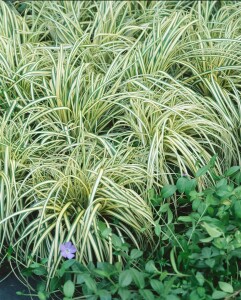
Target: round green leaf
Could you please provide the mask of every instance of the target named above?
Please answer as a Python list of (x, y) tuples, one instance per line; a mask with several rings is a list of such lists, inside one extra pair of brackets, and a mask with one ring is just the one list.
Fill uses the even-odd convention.
[(75, 262), (75, 260), (73, 259), (69, 259), (71, 260), (67, 260), (63, 262), (61, 268), (64, 268), (62, 269), (66, 270), (72, 266)]
[(181, 193), (183, 193), (187, 187), (188, 181), (190, 180), (186, 179), (188, 178), (182, 177), (178, 179), (176, 184), (177, 190)]
[(159, 225), (156, 221), (155, 224), (154, 231), (157, 236), (160, 236), (161, 232), (161, 228), (160, 223)]
[(144, 274), (133, 268), (131, 268), (132, 276), (134, 282), (138, 288), (143, 289), (145, 286), (145, 281)]
[(199, 177), (203, 175), (208, 171), (210, 167), (208, 165), (206, 166), (201, 167), (197, 172), (196, 171), (195, 177)]
[(197, 280), (201, 287), (202, 285), (203, 287), (203, 285), (205, 281), (205, 279), (202, 273), (201, 272), (197, 272), (195, 277), (196, 277)]
[(142, 251), (138, 249), (132, 249), (130, 255), (131, 259), (136, 259), (142, 256), (143, 255), (143, 251)]
[(227, 293), (224, 293), (226, 292), (215, 290), (217, 291), (214, 291), (212, 295), (212, 299), (224, 299), (227, 295)]
[(197, 182), (196, 179), (191, 179), (187, 181), (185, 187), (185, 194), (189, 195), (190, 192), (194, 190), (195, 190), (196, 186), (197, 186)]
[(119, 283), (120, 287), (126, 287), (130, 285), (132, 281), (132, 275), (130, 270), (124, 270), (126, 271), (122, 271), (119, 276)]
[(64, 295), (69, 298), (72, 298), (74, 294), (75, 288), (75, 287), (74, 283), (70, 280), (69, 280), (65, 282), (63, 289)]
[(202, 226), (206, 229), (207, 233), (213, 238), (215, 238), (221, 236), (223, 233), (220, 229), (213, 225), (209, 224), (205, 222), (203, 222)]
[(96, 269), (92, 271), (97, 275), (101, 277), (109, 277), (108, 271), (107, 273), (105, 270)]
[(99, 289), (98, 294), (100, 298), (100, 300), (111, 300), (112, 298), (110, 292), (109, 292), (106, 290), (100, 290)]
[(161, 194), (162, 198), (168, 198), (170, 197), (176, 192), (177, 188), (175, 185), (167, 185), (163, 187), (161, 191)]
[(120, 294), (121, 300), (129, 300), (131, 296), (131, 294), (129, 290), (128, 289), (120, 288), (118, 291), (119, 296)]
[(140, 294), (142, 295), (143, 299), (149, 300), (153, 300), (155, 299), (154, 295), (151, 291), (147, 289), (142, 289), (144, 290), (139, 290)]
[(230, 176), (234, 174), (239, 170), (240, 170), (240, 166), (234, 166), (230, 168), (225, 172), (225, 176)]
[(237, 200), (239, 201), (235, 201), (234, 206), (234, 212), (236, 217), (240, 219), (241, 219), (241, 200)]
[(85, 276), (84, 279), (86, 285), (88, 289), (94, 292), (95, 294), (97, 290), (97, 289), (95, 280), (93, 279), (89, 276)]
[(38, 296), (39, 300), (46, 300), (47, 299), (44, 293), (42, 292), (38, 292)]
[(160, 280), (152, 279), (151, 278), (150, 282), (152, 289), (158, 293), (159, 294), (163, 293), (164, 289), (162, 282)]
[(36, 275), (41, 276), (46, 274), (47, 272), (45, 268), (46, 267), (41, 266), (40, 267), (33, 269), (32, 272)]
[(153, 274), (151, 273), (156, 273), (158, 271), (153, 260), (151, 260), (147, 262), (145, 266), (145, 269), (147, 272)]
[(221, 290), (228, 293), (233, 293), (234, 291), (234, 290), (231, 284), (225, 282), (219, 281), (218, 283)]

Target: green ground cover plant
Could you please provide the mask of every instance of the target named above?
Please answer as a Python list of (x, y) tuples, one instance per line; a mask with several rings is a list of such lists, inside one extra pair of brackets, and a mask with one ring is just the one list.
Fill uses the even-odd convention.
[[(183, 230), (193, 228), (189, 233), (190, 243), (207, 229), (219, 232), (220, 228), (209, 228), (209, 222), (196, 220), (197, 214), (216, 219), (217, 210), (214, 206), (200, 212), (206, 200), (206, 194), (194, 194), (189, 198), (187, 191), (196, 189), (196, 193), (202, 193), (214, 186), (217, 177), (233, 166), (241, 166), (241, 91), (240, 82), (241, 22), (240, 18), (241, 6), (239, 1), (171, 1), (0, 1), (0, 267), (8, 255), (19, 272), (44, 259), (47, 278), (46, 287), (47, 291), (61, 266), (60, 245), (70, 241), (77, 248), (76, 261), (83, 266), (104, 262), (113, 265), (126, 262), (126, 258), (116, 250), (115, 242), (120, 241), (130, 250), (150, 251), (154, 253), (160, 242), (165, 246), (165, 240), (156, 241), (156, 234), (165, 235), (168, 241), (177, 221)], [(177, 259), (178, 251), (186, 248), (185, 240), (179, 239), (179, 231), (174, 233), (176, 244), (169, 247), (180, 273), (185, 273), (190, 263), (185, 257)], [(155, 195), (170, 199), (162, 205), (164, 216), (157, 217)], [(220, 186), (231, 190), (234, 186), (223, 179)], [(239, 207), (226, 204), (225, 208), (237, 211)], [(191, 200), (194, 206), (192, 214), (187, 209)], [(177, 184), (177, 174), (189, 174), (183, 177)], [(238, 179), (231, 178), (237, 189), (240, 183)], [(182, 192), (180, 188), (183, 184), (188, 186)], [(178, 193), (184, 193), (185, 198), (181, 199)], [(238, 177), (239, 169), (232, 169)], [(20, 279), (27, 284), (26, 277)]]
[[(152, 252), (143, 252), (127, 243), (123, 243), (117, 235), (111, 233), (106, 226), (102, 226), (101, 235), (104, 240), (112, 235), (115, 256), (121, 256), (123, 260), (112, 264), (105, 262), (90, 263), (84, 265), (73, 259), (74, 254), (67, 256), (68, 260), (62, 261), (55, 277), (51, 278), (49, 292), (45, 291), (47, 279), (43, 276), (48, 274), (47, 270), (46, 259), (39, 263), (34, 262), (22, 272), (27, 276), (42, 275), (42, 279), (38, 281), (37, 290), (39, 299), (44, 300), (58, 289), (62, 292), (64, 300), (77, 299), (107, 300), (112, 299), (148, 299), (172, 300), (185, 299), (195, 300), (216, 299), (241, 299), (240, 269), (241, 247), (241, 227), (240, 223), (241, 215), (241, 168), (237, 166), (230, 167), (223, 175), (219, 176), (213, 172), (215, 156), (209, 164), (199, 169), (193, 179), (186, 175), (178, 178), (175, 185), (165, 185), (159, 195), (152, 195), (151, 200), (155, 208), (155, 238), (156, 246)], [(198, 192), (197, 185), (207, 171), (214, 180), (213, 186)], [(173, 213), (173, 204), (168, 200), (175, 193), (177, 200), (177, 214)], [(69, 253), (75, 253), (75, 248)]]

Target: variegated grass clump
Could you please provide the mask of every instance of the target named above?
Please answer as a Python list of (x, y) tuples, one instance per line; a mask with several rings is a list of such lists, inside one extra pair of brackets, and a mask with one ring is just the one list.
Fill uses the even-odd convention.
[[(163, 184), (174, 182), (176, 173), (194, 174), (198, 166), (206, 163), (216, 152), (219, 156), (216, 165), (217, 173), (233, 164), (240, 164), (240, 125), (241, 121), (240, 80), (241, 22), (239, 16), (241, 5), (235, 1), (149, 1), (20, 1), (13, 4), (0, 2), (0, 80), (1, 84), (0, 103), (0, 239), (0, 250), (4, 257), (6, 245), (12, 245), (19, 266), (26, 266), (32, 261), (48, 256), (49, 276), (53, 276), (60, 260), (59, 245), (70, 239), (77, 248), (76, 258), (83, 262), (107, 260), (113, 262), (113, 247), (112, 234), (116, 234), (123, 240), (142, 248), (152, 245), (152, 210), (147, 191), (152, 188), (159, 191)], [(100, 236), (102, 224), (111, 229), (107, 237)], [(207, 175), (199, 185), (207, 185), (210, 179)]]

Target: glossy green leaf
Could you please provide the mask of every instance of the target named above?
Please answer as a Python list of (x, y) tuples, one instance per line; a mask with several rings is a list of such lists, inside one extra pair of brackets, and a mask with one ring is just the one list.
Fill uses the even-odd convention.
[(56, 276), (54, 277), (50, 280), (50, 290), (51, 292), (55, 291), (60, 283), (60, 279)]
[(183, 177), (182, 177), (178, 179), (176, 185), (177, 189), (180, 193), (184, 193), (185, 189), (186, 190), (188, 183), (189, 180), (187, 178)]
[(112, 240), (112, 242), (115, 248), (120, 249), (122, 247), (123, 243), (120, 237), (115, 234), (112, 234), (111, 238)]
[(196, 171), (195, 177), (200, 177), (204, 175), (208, 172), (210, 167), (208, 165), (206, 166), (201, 167), (197, 172)]
[(178, 216), (178, 221), (182, 222), (187, 223), (193, 222), (194, 219), (190, 216), (180, 216), (179, 218)]
[(66, 281), (63, 287), (63, 292), (66, 297), (72, 298), (74, 294), (75, 290), (75, 286), (73, 282), (71, 280), (67, 280), (69, 281)]
[(186, 184), (185, 190), (185, 194), (188, 195), (193, 191), (194, 191), (197, 185), (197, 180), (195, 179), (190, 179)]
[(221, 281), (219, 281), (218, 284), (221, 290), (227, 293), (233, 293), (234, 291), (233, 286), (231, 284)]
[(112, 298), (111, 293), (106, 290), (105, 290), (101, 289), (103, 290), (98, 290), (98, 294), (100, 298), (100, 300), (111, 300)]
[(107, 228), (101, 232), (101, 236), (104, 238), (106, 238), (110, 235), (112, 231), (111, 228)]
[(96, 269), (92, 271), (96, 274), (96, 275), (101, 277), (104, 278), (104, 277), (108, 278), (109, 277), (109, 273), (104, 270), (98, 269)]
[(129, 290), (124, 288), (119, 288), (118, 292), (119, 296), (120, 294), (121, 300), (129, 300), (131, 296), (131, 294)]
[(197, 272), (195, 277), (196, 277), (197, 280), (200, 286), (204, 286), (203, 285), (205, 281), (205, 279), (202, 273), (201, 272)]
[(132, 276), (132, 278), (134, 282), (138, 288), (143, 289), (145, 286), (145, 279), (143, 273), (144, 272), (141, 272), (133, 268), (130, 269)]
[(224, 174), (226, 175), (224, 176), (231, 176), (235, 174), (236, 172), (240, 170), (240, 166), (233, 166), (227, 170)]
[(161, 232), (161, 228), (160, 224), (156, 224), (154, 228), (155, 234), (158, 236), (160, 236)]
[(141, 290), (139, 290), (140, 295), (144, 298), (142, 299), (149, 300), (153, 300), (155, 299), (154, 295), (151, 290), (145, 289)]
[(176, 192), (177, 188), (175, 185), (167, 185), (163, 187), (161, 191), (161, 194), (162, 198), (168, 198), (170, 197)]
[(151, 279), (150, 282), (152, 289), (158, 293), (160, 296), (163, 292), (163, 288), (164, 290), (163, 283), (160, 281), (155, 279)]
[(86, 285), (89, 290), (95, 293), (97, 292), (97, 288), (95, 280), (90, 277), (91, 276), (86, 276), (85, 278), (84, 276), (84, 281)]
[(212, 294), (212, 299), (224, 299), (228, 294), (226, 292), (215, 290)]
[(234, 202), (234, 210), (235, 216), (239, 219), (241, 219), (241, 200), (238, 200)]
[(151, 260), (147, 262), (145, 266), (145, 269), (147, 272), (152, 274), (157, 272), (158, 271), (153, 260)]
[(33, 269), (32, 272), (36, 275), (41, 276), (47, 274), (47, 271), (45, 267), (41, 266), (40, 267)]
[(62, 269), (66, 270), (72, 266), (74, 263), (75, 265), (75, 260), (73, 259), (69, 259), (71, 260), (67, 260), (63, 262), (61, 268), (64, 268)]
[(47, 300), (47, 298), (45, 294), (45, 293), (39, 291), (37, 295), (38, 295), (39, 300)]
[(219, 228), (211, 224), (209, 224), (205, 222), (203, 222), (202, 226), (206, 229), (207, 233), (213, 238), (215, 238), (221, 236), (223, 233)]
[(120, 287), (126, 287), (130, 285), (132, 281), (132, 274), (130, 270), (125, 270), (121, 272), (119, 276), (119, 283)]
[(142, 251), (138, 249), (132, 249), (130, 254), (130, 258), (134, 260), (134, 259), (138, 259), (139, 258), (143, 255), (143, 251)]

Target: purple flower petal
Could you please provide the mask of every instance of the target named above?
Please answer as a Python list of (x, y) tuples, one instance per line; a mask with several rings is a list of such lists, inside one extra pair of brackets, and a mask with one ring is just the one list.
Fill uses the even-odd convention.
[(71, 253), (68, 253), (66, 257), (69, 259), (70, 259), (74, 258), (75, 255)]
[(65, 251), (66, 248), (64, 244), (61, 244), (60, 246), (60, 250), (63, 251)]
[(76, 255), (72, 254), (75, 253), (77, 250), (75, 246), (69, 241), (65, 243), (60, 245), (61, 256), (65, 258), (71, 259)]
[(61, 251), (61, 256), (65, 258), (67, 258), (68, 253), (64, 251), (62, 253)]
[(70, 241), (65, 243), (66, 248), (68, 248), (72, 246), (72, 243)]
[(77, 250), (75, 246), (73, 244), (69, 249), (70, 252), (75, 253)]

